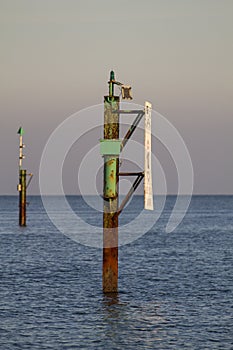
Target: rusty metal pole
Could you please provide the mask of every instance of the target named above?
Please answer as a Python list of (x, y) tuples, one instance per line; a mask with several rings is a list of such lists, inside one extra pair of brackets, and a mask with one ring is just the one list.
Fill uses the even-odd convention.
[(26, 187), (27, 189), (26, 181), (27, 171), (22, 169), (22, 161), (24, 157), (23, 153), (23, 149), (25, 146), (23, 143), (23, 137), (24, 131), (22, 127), (20, 127), (18, 131), (19, 137), (19, 182), (18, 186), (19, 196), (19, 225), (22, 226), (26, 226)]
[(27, 173), (26, 175), (26, 170), (20, 170), (20, 175), (19, 182), (20, 186), (19, 193), (19, 225), (22, 226), (26, 226), (26, 179)]
[[(103, 289), (103, 293), (114, 293), (118, 291), (118, 215), (114, 215), (118, 209), (118, 190), (119, 168), (119, 155), (115, 154), (104, 154), (104, 188), (103, 192), (104, 202), (103, 225), (103, 277), (102, 275)], [(109, 96), (104, 96), (104, 140), (119, 140), (119, 113), (113, 113), (113, 111), (119, 110), (119, 97), (114, 95), (114, 83), (115, 79), (113, 70), (111, 71), (109, 85)]]

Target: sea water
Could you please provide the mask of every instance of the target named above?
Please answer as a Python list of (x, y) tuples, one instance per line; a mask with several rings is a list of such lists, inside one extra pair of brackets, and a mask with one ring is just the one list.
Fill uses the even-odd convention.
[[(86, 246), (74, 241), (59, 231), (49, 219), (39, 196), (28, 197), (27, 218), (27, 228), (18, 227), (18, 199), (14, 196), (1, 196), (0, 203), (0, 350), (28, 349), (32, 350), (55, 349), (178, 349), (233, 349), (233, 196), (193, 196), (189, 210), (182, 223), (171, 233), (166, 233), (165, 228), (176, 197), (167, 197), (165, 208), (160, 218), (148, 232), (132, 242), (119, 248), (119, 294), (105, 296), (102, 292), (102, 249)], [(101, 226), (102, 214), (83, 204), (82, 198), (78, 196), (68, 197), (69, 204), (86, 219), (92, 225)], [(143, 197), (135, 196), (127, 208), (123, 211), (121, 220), (129, 222), (143, 208)], [(56, 208), (56, 197), (53, 204)]]

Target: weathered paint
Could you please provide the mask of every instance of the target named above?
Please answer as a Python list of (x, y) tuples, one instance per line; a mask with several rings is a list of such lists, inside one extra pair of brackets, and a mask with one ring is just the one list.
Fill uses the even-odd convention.
[[(114, 293), (118, 291), (118, 216), (114, 215), (118, 209), (118, 186), (119, 160), (118, 155), (112, 156), (104, 155), (104, 189), (103, 193), (104, 201), (103, 226), (103, 277), (103, 293)], [(119, 96), (106, 96), (104, 100), (104, 139), (119, 139), (119, 115), (112, 112), (119, 109)]]
[(152, 175), (151, 154), (151, 115), (152, 107), (151, 103), (147, 102), (145, 102), (145, 141), (144, 139), (145, 146), (144, 167), (145, 174), (144, 183), (144, 208), (148, 210), (153, 210), (153, 198), (152, 179)]
[(104, 177), (104, 194), (105, 198), (116, 198), (117, 194), (117, 182), (116, 178), (117, 168), (117, 159), (115, 158), (109, 157), (105, 157)]
[(19, 225), (22, 226), (26, 226), (26, 175), (27, 177), (26, 170), (20, 170), (19, 179), (19, 218)]
[(122, 141), (120, 140), (115, 140), (101, 139), (100, 142), (100, 151), (101, 155), (119, 155), (121, 150), (121, 145)]

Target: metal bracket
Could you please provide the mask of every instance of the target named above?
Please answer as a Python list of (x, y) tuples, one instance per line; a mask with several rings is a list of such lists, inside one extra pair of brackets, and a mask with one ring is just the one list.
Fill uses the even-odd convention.
[(121, 143), (121, 151), (122, 151), (124, 147), (132, 135), (136, 128), (140, 122), (145, 113), (145, 111), (143, 110), (116, 110), (118, 111), (114, 111), (111, 113), (126, 114), (137, 114), (136, 118), (135, 119), (124, 137)]
[(34, 174), (30, 173), (28, 174), (27, 175), (27, 176), (31, 176), (30, 177), (26, 186), (27, 189), (28, 187), (31, 182), (33, 175)]
[(123, 172), (118, 174), (120, 175), (118, 176), (137, 176), (137, 177), (131, 187), (127, 194), (120, 205), (117, 212), (113, 215), (115, 216), (119, 216), (122, 211), (130, 199), (132, 195), (135, 191), (141, 182), (144, 177), (144, 172), (135, 172), (129, 173)]
[(143, 110), (115, 110), (113, 111), (112, 112), (112, 113), (121, 114), (134, 114), (143, 113), (144, 115), (145, 111)]

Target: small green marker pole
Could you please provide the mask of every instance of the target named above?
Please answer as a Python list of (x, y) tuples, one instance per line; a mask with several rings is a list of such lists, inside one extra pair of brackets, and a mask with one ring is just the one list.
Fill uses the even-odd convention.
[[(102, 280), (104, 293), (114, 293), (118, 291), (118, 216), (114, 215), (118, 209), (118, 196), (119, 162), (119, 155), (104, 154), (104, 188), (103, 192), (104, 202), (103, 225), (103, 271)], [(112, 111), (119, 110), (119, 97), (114, 95), (114, 83), (115, 79), (114, 72), (111, 70), (109, 85), (109, 96), (104, 96), (104, 140), (119, 140), (119, 114)]]
[(23, 153), (23, 149), (25, 146), (23, 143), (23, 137), (24, 131), (22, 127), (20, 127), (18, 131), (19, 137), (19, 182), (18, 186), (19, 196), (19, 225), (22, 226), (26, 226), (26, 187), (27, 189), (26, 181), (27, 171), (24, 169), (22, 169), (22, 161), (24, 157)]

